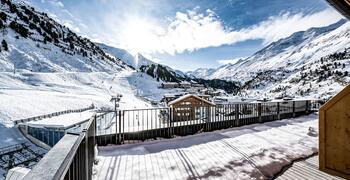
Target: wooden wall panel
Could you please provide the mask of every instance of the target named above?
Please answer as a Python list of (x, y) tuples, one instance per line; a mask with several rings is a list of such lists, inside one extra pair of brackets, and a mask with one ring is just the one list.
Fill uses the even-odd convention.
[(328, 173), (340, 176), (347, 179), (350, 179), (350, 86), (348, 86), (323, 106), (320, 110), (320, 120), (319, 125), (320, 137), (320, 169)]

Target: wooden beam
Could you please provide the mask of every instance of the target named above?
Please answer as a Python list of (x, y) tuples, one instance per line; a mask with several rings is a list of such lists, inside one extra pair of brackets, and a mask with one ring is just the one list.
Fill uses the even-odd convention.
[(331, 5), (343, 15), (349, 20), (350, 20), (350, 0), (327, 0), (330, 5)]

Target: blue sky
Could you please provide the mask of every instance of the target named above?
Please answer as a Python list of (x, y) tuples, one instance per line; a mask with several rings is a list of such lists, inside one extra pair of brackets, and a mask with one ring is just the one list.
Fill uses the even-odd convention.
[(41, 10), (49, 13), (52, 17), (81, 35), (86, 36), (94, 41), (103, 43), (128, 50), (133, 53), (140, 53), (153, 60), (170, 66), (176, 69), (186, 71), (204, 67), (209, 68), (217, 67), (226, 63), (231, 63), (240, 58), (249, 56), (266, 45), (281, 38), (287, 37), (297, 31), (305, 30), (311, 27), (320, 27), (334, 23), (342, 17), (323, 0), (200, 0), (78, 0), (28, 0), (29, 4)]

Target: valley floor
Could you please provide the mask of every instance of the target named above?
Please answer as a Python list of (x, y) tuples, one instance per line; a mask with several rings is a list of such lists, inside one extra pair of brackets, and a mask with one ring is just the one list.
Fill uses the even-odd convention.
[[(291, 163), (293, 160), (309, 156), (318, 152), (318, 138), (317, 134), (318, 124), (318, 118), (316, 114), (297, 118), (252, 125), (183, 137), (167, 140), (154, 141), (137, 144), (132, 144), (113, 146), (99, 147), (98, 164), (94, 169), (94, 179), (267, 179), (272, 177), (280, 171), (285, 166)], [(310, 126), (314, 131), (309, 130)]]

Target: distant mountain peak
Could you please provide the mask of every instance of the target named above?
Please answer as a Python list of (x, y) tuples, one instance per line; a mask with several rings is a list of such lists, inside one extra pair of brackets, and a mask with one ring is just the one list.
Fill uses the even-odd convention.
[(114, 47), (101, 43), (97, 44), (105, 51), (114, 56), (118, 58), (128, 65), (133, 67), (135, 69), (139, 69), (141, 66), (146, 65), (154, 64), (154, 62), (149, 59), (145, 58), (142, 54), (138, 53), (135, 54), (137, 55), (132, 55), (131, 53), (124, 49)]

